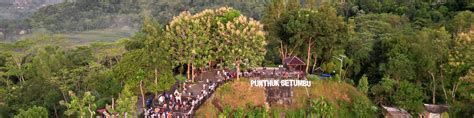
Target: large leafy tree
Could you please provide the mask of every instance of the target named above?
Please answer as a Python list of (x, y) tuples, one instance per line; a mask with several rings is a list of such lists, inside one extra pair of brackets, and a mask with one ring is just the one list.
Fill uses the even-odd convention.
[[(294, 45), (302, 47), (306, 47), (306, 64), (308, 65), (312, 64), (310, 59), (312, 58), (311, 55), (314, 51), (315, 58), (315, 62), (317, 62), (318, 55), (324, 51), (330, 52), (326, 55), (331, 55), (332, 51), (334, 51), (338, 48), (336, 44), (341, 43), (343, 37), (347, 36), (348, 31), (345, 23), (342, 18), (337, 15), (335, 9), (328, 7), (323, 7), (314, 10), (312, 9), (302, 9), (290, 12), (287, 17), (288, 17), (287, 22), (283, 24), (284, 30), (290, 34), (289, 41)], [(306, 66), (305, 72), (309, 72), (309, 66)]]
[(461, 11), (463, 12), (458, 12), (451, 21), (447, 24), (447, 28), (453, 33), (469, 32), (469, 31), (473, 26), (474, 28), (474, 21), (471, 19), (474, 19), (474, 13), (471, 11)]
[(266, 38), (268, 42), (267, 49), (268, 51), (266, 56), (266, 60), (272, 59), (272, 61), (280, 60), (282, 64), (284, 59), (288, 56), (294, 55), (296, 52), (294, 51), (297, 46), (290, 45), (289, 38), (290, 35), (284, 31), (284, 23), (287, 22), (287, 17), (285, 17), (289, 11), (297, 10), (301, 7), (299, 3), (294, 3), (298, 0), (289, 0), (288, 3), (284, 0), (272, 0), (268, 5), (267, 3), (263, 18), (261, 21), (264, 25), (264, 30), (268, 32)]
[[(265, 34), (263, 31), (263, 26), (257, 21), (248, 18), (244, 16), (240, 16), (225, 24), (219, 23), (219, 27), (218, 29), (222, 39), (223, 39), (224, 45), (227, 45), (222, 49), (228, 54), (224, 57), (225, 63), (229, 64), (232, 63), (234, 64), (238, 72), (240, 72), (240, 68), (241, 64), (245, 64), (247, 68), (248, 67), (252, 67), (256, 65), (261, 63), (266, 52), (265, 48), (266, 44), (265, 38)], [(239, 79), (239, 75), (237, 75), (237, 79)]]
[(411, 113), (415, 114), (419, 113), (424, 109), (422, 108), (424, 97), (423, 92), (420, 88), (420, 87), (407, 81), (403, 81), (399, 83), (399, 85), (398, 89), (395, 93), (393, 97), (395, 100), (396, 105), (406, 109), (410, 111)]
[(150, 88), (151, 91), (157, 91), (155, 92), (163, 91), (169, 88), (173, 83), (172, 71), (172, 67), (170, 55), (167, 49), (170, 49), (169, 40), (164, 36), (165, 34), (164, 30), (158, 22), (148, 18), (145, 18), (143, 26), (142, 31), (145, 35), (144, 39), (145, 43), (145, 50), (147, 54), (148, 58), (150, 58), (150, 62), (148, 62), (149, 68), (153, 71), (154, 83)]
[[(145, 58), (148, 56), (146, 51), (143, 49), (138, 49), (129, 52), (125, 54), (124, 58), (122, 59), (116, 67), (115, 70), (117, 78), (122, 82), (128, 82), (131, 87), (130, 89), (135, 92), (139, 92), (141, 95), (142, 99), (146, 99), (144, 97), (145, 90), (146, 85), (144, 85), (152, 82), (150, 78), (153, 74), (149, 67), (148, 69), (147, 66), (150, 61), (151, 63), (150, 58)], [(152, 91), (155, 92), (157, 91)], [(143, 105), (144, 107), (144, 102)]]
[[(212, 11), (206, 10), (198, 15), (192, 15), (188, 12), (184, 12), (174, 18), (167, 27), (167, 33), (171, 40), (171, 53), (173, 57), (174, 66), (175, 65), (187, 64), (188, 68), (187, 70), (188, 78), (194, 79), (194, 65), (201, 65), (208, 61), (201, 57), (207, 57), (209, 50), (212, 45), (207, 45), (209, 38), (210, 31), (205, 29), (208, 26), (203, 23), (208, 23), (208, 20), (204, 16), (208, 13), (213, 13)], [(201, 19), (202, 15), (204, 18)]]
[(472, 91), (473, 82), (472, 71), (474, 67), (474, 57), (473, 59), (474, 51), (474, 41), (471, 39), (474, 39), (474, 33), (472, 27), (470, 32), (464, 32), (458, 33), (455, 37), (452, 42), (452, 47), (449, 51), (449, 58), (448, 63), (445, 69), (446, 74), (447, 78), (441, 81), (443, 93), (444, 97), (448, 103), (452, 104), (452, 105), (459, 110), (453, 110), (456, 117), (467, 117), (470, 115), (465, 112), (471, 112), (474, 110), (466, 106), (472, 106), (473, 102)]
[[(262, 26), (256, 21), (240, 15), (240, 12), (234, 9), (226, 7), (222, 7), (214, 10), (205, 10), (192, 16), (189, 12), (183, 12), (172, 21), (167, 27), (167, 31), (168, 35), (171, 39), (171, 50), (174, 64), (187, 64), (192, 67), (191, 71), (193, 71), (195, 65), (199, 68), (204, 66), (210, 61), (214, 61), (223, 60), (224, 64), (229, 65), (234, 65), (239, 69), (241, 62), (249, 66), (258, 64), (264, 59), (259, 56), (264, 55), (265, 49), (261, 47), (266, 45)], [(188, 67), (188, 75), (195, 72), (190, 72)]]
[(387, 37), (394, 37), (391, 35), (395, 32), (400, 30), (408, 24), (408, 18), (401, 16), (390, 14), (368, 14), (364, 15), (360, 15), (352, 19), (349, 19), (350, 37), (348, 38), (348, 42), (345, 49), (345, 54), (352, 60), (353, 64), (347, 68), (348, 72), (348, 77), (356, 78), (360, 78), (365, 73), (369, 79), (369, 83), (373, 84), (379, 82), (384, 75), (384, 72), (379, 66), (387, 62), (388, 57), (389, 56), (385, 54), (390, 46), (385, 44), (386, 40), (391, 38)]
[(118, 80), (122, 82), (129, 82), (130, 87), (130, 91), (140, 91), (141, 97), (143, 102), (145, 92), (155, 92), (157, 93), (161, 91), (167, 90), (176, 82), (172, 76), (170, 60), (168, 51), (169, 47), (169, 42), (164, 36), (163, 30), (157, 22), (147, 18), (144, 22), (142, 29), (129, 43), (134, 43), (129, 47), (130, 51), (124, 54), (123, 58), (118, 63), (114, 68), (115, 75)]
[(444, 68), (443, 66), (447, 62), (448, 56), (448, 44), (451, 40), (449, 33), (443, 28), (438, 29), (423, 29), (417, 33), (416, 39), (417, 43), (411, 43), (416, 45), (412, 47), (415, 50), (411, 51), (415, 55), (417, 55), (414, 61), (419, 62), (415, 64), (417, 68), (416, 69), (418, 73), (418, 78), (425, 78), (424, 81), (430, 80), (431, 85), (425, 85), (427, 86), (431, 86), (432, 98), (432, 103), (435, 104), (436, 102), (436, 85), (440, 84), (436, 81), (443, 78), (440, 77), (444, 77), (442, 70)]

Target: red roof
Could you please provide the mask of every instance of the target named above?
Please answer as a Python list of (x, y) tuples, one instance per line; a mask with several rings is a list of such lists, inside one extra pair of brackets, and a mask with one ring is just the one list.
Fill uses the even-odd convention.
[(297, 57), (295, 56), (291, 56), (293, 57), (288, 57), (284, 59), (284, 64), (287, 65), (306, 65), (304, 61), (303, 61)]

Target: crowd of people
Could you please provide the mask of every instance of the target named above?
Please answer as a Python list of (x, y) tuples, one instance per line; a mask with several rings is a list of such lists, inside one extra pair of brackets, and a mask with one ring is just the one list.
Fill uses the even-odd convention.
[(278, 77), (300, 77), (305, 73), (299, 72), (291, 72), (273, 69), (269, 69), (263, 68), (263, 69), (247, 71), (239, 73), (229, 71), (226, 69), (216, 71), (217, 77), (212, 80), (208, 79), (192, 84), (184, 84), (184, 87), (177, 87), (170, 91), (162, 93), (156, 96), (151, 95), (145, 100), (146, 108), (141, 112), (145, 118), (185, 118), (192, 117), (194, 111), (198, 109), (200, 105), (204, 103), (206, 99), (208, 99), (217, 88), (219, 86), (225, 83), (225, 82), (233, 80), (237, 75), (247, 77), (265, 77), (269, 76)]
[(264, 68), (260, 70), (252, 70), (246, 71), (240, 74), (243, 75), (245, 77), (273, 77), (290, 78), (303, 78), (304, 74), (304, 72), (300, 71), (286, 71), (282, 69), (270, 69)]
[(148, 108), (144, 109), (143, 115), (147, 118), (187, 118), (192, 116), (194, 112), (199, 106), (203, 104), (206, 99), (210, 97), (213, 92), (215, 92), (216, 88), (221, 85), (235, 77), (234, 73), (223, 70), (217, 72), (218, 77), (217, 80), (211, 80), (207, 79), (199, 84), (194, 84), (194, 87), (198, 85), (202, 87), (197, 94), (191, 90), (192, 85), (185, 85), (181, 90), (175, 89), (173, 93), (165, 92), (157, 96), (151, 97), (154, 99), (147, 100), (146, 107)]

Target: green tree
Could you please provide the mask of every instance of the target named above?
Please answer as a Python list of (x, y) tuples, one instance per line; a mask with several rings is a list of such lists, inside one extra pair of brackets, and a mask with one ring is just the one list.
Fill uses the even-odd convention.
[[(202, 59), (195, 57), (207, 57), (199, 52), (207, 52), (211, 45), (206, 44), (209, 36), (210, 31), (206, 30), (206, 26), (200, 22), (209, 22), (202, 20), (208, 20), (206, 19), (201, 20), (198, 15), (192, 15), (188, 12), (183, 12), (178, 16), (173, 19), (167, 27), (167, 33), (171, 40), (170, 42), (172, 47), (170, 51), (173, 57), (173, 65), (187, 64), (188, 69), (187, 70), (187, 78), (194, 80), (194, 64), (202, 64)], [(206, 14), (207, 11), (202, 11), (205, 12), (199, 14)], [(208, 61), (204, 59), (205, 63)]]
[(26, 110), (20, 109), (20, 110), (19, 114), (15, 115), (14, 118), (48, 118), (48, 111), (47, 109), (43, 107), (34, 106), (30, 108), (29, 108)]
[(153, 70), (154, 84), (155, 85), (149, 86), (150, 90), (157, 92), (166, 90), (171, 87), (174, 83), (171, 70), (172, 70), (172, 67), (170, 55), (168, 51), (170, 48), (170, 44), (169, 40), (165, 37), (165, 33), (163, 29), (159, 23), (153, 20), (145, 18), (143, 26), (142, 31), (145, 35), (145, 49), (148, 54), (146, 56), (151, 59), (148, 63), (150, 70)]
[(383, 77), (385, 73), (381, 66), (386, 65), (387, 61), (389, 57), (386, 53), (390, 49), (391, 45), (387, 45), (387, 40), (391, 39), (396, 31), (403, 30), (402, 28), (406, 27), (409, 22), (407, 17), (391, 14), (387, 14), (384, 13), (380, 14), (365, 14), (354, 17), (353, 21), (349, 18), (350, 37), (348, 38), (348, 42), (345, 49), (345, 55), (352, 60), (353, 64), (347, 68), (348, 72), (348, 77), (353, 78), (360, 78), (361, 75), (366, 74), (368, 78), (371, 78), (368, 83), (374, 84), (380, 81)]
[(454, 38), (452, 42), (452, 46), (449, 51), (449, 58), (445, 70), (447, 77), (441, 81), (443, 93), (445, 99), (448, 104), (453, 105), (456, 110), (451, 110), (454, 111), (449, 114), (454, 117), (470, 117), (470, 112), (474, 111), (471, 107), (467, 107), (473, 105), (472, 89), (473, 83), (472, 78), (474, 65), (474, 61), (473, 57), (474, 53), (473, 47), (474, 41), (471, 40), (474, 39), (474, 32), (462, 32), (457, 34)]
[(212, 61), (223, 60), (223, 63), (227, 65), (234, 65), (239, 72), (240, 64), (245, 64), (246, 67), (258, 64), (263, 60), (263, 56), (265, 52), (264, 46), (266, 45), (262, 26), (256, 21), (247, 17), (240, 15), (240, 12), (232, 8), (223, 7), (213, 10), (205, 10), (194, 15), (192, 15), (188, 12), (183, 12), (172, 21), (167, 27), (167, 31), (168, 35), (171, 39), (171, 53), (174, 60), (173, 62), (175, 65), (182, 64), (188, 64), (188, 78), (194, 78), (193, 72), (195, 68), (200, 68), (205, 66), (208, 62)]
[[(268, 33), (266, 38), (268, 42), (267, 49), (268, 51), (265, 59), (272, 58), (274, 62), (276, 60), (280, 60), (280, 63), (283, 63), (283, 61), (286, 57), (287, 56), (292, 55), (294, 49), (289, 44), (289, 40), (285, 36), (285, 32), (282, 32), (284, 28), (282, 23), (285, 19), (284, 15), (290, 11), (295, 9), (297, 9), (288, 5), (290, 4), (285, 4), (285, 0), (272, 0), (268, 5), (267, 3), (266, 8), (264, 13), (263, 18), (261, 21), (264, 25), (264, 30), (268, 32)], [(273, 54), (277, 52), (279, 53), (277, 54)]]
[(124, 87), (124, 88), (120, 94), (119, 98), (117, 99), (116, 106), (107, 106), (107, 110), (110, 111), (111, 114), (116, 114), (127, 115), (123, 117), (133, 117), (137, 116), (136, 103), (138, 101), (138, 97), (135, 95), (134, 94), (132, 89), (131, 88), (131, 84), (130, 86), (128, 82)]
[[(311, 54), (315, 51), (315, 61), (317, 64), (318, 53), (320, 53), (327, 49), (329, 51), (329, 55), (331, 55), (332, 51), (338, 49), (336, 44), (341, 43), (340, 39), (347, 35), (348, 31), (342, 17), (337, 16), (335, 9), (328, 7), (322, 7), (316, 10), (308, 9), (302, 9), (294, 11), (288, 14), (288, 19), (284, 26), (285, 31), (292, 35), (288, 38), (290, 38), (290, 42), (294, 44), (295, 46), (306, 47), (306, 64), (308, 65), (312, 64), (310, 58), (311, 60)], [(309, 66), (306, 66), (306, 74), (309, 70)], [(311, 50), (316, 46), (316, 50)]]
[[(247, 67), (252, 67), (256, 65), (261, 63), (266, 52), (265, 47), (266, 43), (265, 38), (265, 34), (263, 31), (263, 26), (259, 22), (244, 16), (240, 16), (236, 18), (225, 24), (219, 22), (219, 28), (218, 28), (220, 35), (224, 41), (223, 40), (225, 47), (222, 49), (228, 54), (224, 56), (225, 63), (229, 64), (233, 63), (237, 70), (237, 72), (240, 72), (240, 67), (242, 63)], [(239, 75), (237, 75), (237, 79), (239, 79)]]
[(457, 83), (458, 89), (456, 100), (451, 103), (451, 107), (449, 115), (453, 117), (469, 117), (473, 115), (471, 114), (474, 110), (471, 106), (474, 104), (474, 88), (472, 87), (474, 84), (474, 68), (471, 68), (466, 75), (461, 77), (459, 80), (460, 82)]
[(444, 28), (436, 29), (429, 29), (425, 28), (418, 32), (416, 36), (417, 40), (417, 43), (411, 43), (417, 45), (413, 45), (413, 49), (416, 49), (410, 52), (418, 58), (413, 59), (418, 63), (415, 64), (417, 68), (416, 69), (418, 72), (417, 76), (420, 76), (417, 78), (425, 78), (424, 80), (430, 78), (431, 83), (431, 87), (432, 97), (432, 103), (436, 105), (436, 90), (439, 83), (437, 80), (441, 79), (445, 76), (442, 71), (448, 59), (449, 43), (452, 40), (449, 34)]
[[(18, 109), (26, 109), (30, 108), (34, 106), (41, 106), (50, 110), (54, 110), (59, 111), (60, 109), (59, 102), (62, 97), (59, 89), (55, 86), (51, 84), (47, 81), (36, 78), (31, 78), (33, 79), (28, 80), (23, 83), (19, 84), (20, 83), (10, 85), (10, 87), (6, 88), (5, 94), (2, 94), (1, 101), (5, 104), (0, 105), (2, 112), (9, 113), (4, 117), (13, 117), (14, 115), (19, 113)], [(58, 116), (61, 114), (53, 114)], [(52, 114), (54, 113), (49, 113)]]
[(359, 83), (358, 84), (357, 89), (363, 93), (366, 94), (368, 93), (369, 86), (368, 84), (368, 80), (367, 80), (368, 78), (364, 75), (363, 74), (362, 78), (359, 79)]
[(423, 102), (424, 98), (423, 91), (417, 86), (407, 81), (402, 81), (398, 84), (399, 86), (393, 97), (395, 100), (396, 105), (402, 108), (407, 109), (410, 113), (415, 114), (416, 114), (420, 113), (423, 109)]
[(388, 76), (384, 76), (381, 81), (375, 85), (372, 86), (370, 90), (371, 95), (375, 96), (371, 99), (375, 102), (374, 103), (378, 104), (391, 105), (392, 103), (392, 99), (388, 96), (393, 96), (394, 93), (396, 88), (395, 89), (396, 82)]
[(94, 104), (95, 100), (95, 96), (94, 96), (89, 92), (85, 92), (82, 97), (76, 96), (75, 92), (69, 91), (69, 94), (71, 98), (72, 99), (68, 102), (61, 101), (61, 105), (62, 104), (68, 108), (68, 110), (64, 113), (69, 116), (74, 115), (76, 115), (82, 118), (85, 117), (93, 117), (95, 114), (96, 105)]
[(474, 13), (471, 11), (460, 11), (462, 12), (458, 12), (451, 21), (447, 24), (447, 28), (453, 33), (469, 32), (474, 26), (474, 21), (471, 19), (474, 19)]

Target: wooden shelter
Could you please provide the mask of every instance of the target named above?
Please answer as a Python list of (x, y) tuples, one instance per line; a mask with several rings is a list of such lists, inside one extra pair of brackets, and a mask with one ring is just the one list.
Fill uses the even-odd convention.
[(284, 62), (283, 64), (286, 69), (290, 71), (304, 71), (306, 67), (306, 65), (304, 61), (303, 61), (299, 58), (295, 56), (293, 56), (285, 58), (283, 62)]

